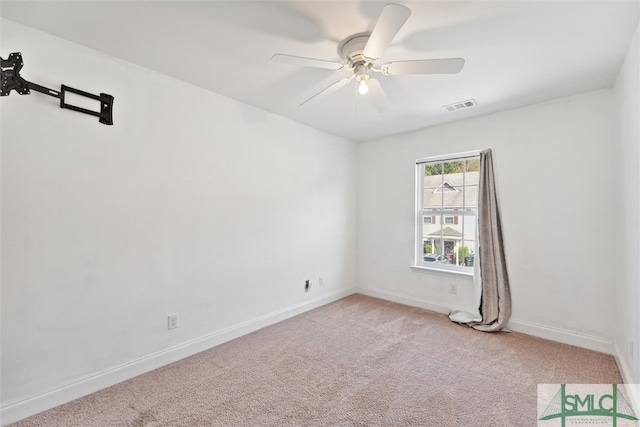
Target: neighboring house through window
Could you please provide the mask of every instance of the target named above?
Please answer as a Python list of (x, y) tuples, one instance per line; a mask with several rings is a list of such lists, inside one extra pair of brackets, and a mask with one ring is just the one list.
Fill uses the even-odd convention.
[(416, 160), (416, 204), (417, 208), (416, 223), (416, 265), (447, 270), (471, 272), (477, 248), (476, 234), (477, 224), (477, 203), (479, 179), (479, 153), (468, 153), (461, 155), (442, 156), (434, 158)]
[(444, 221), (445, 224), (454, 224), (454, 218), (458, 218), (457, 217), (449, 216), (445, 216)]

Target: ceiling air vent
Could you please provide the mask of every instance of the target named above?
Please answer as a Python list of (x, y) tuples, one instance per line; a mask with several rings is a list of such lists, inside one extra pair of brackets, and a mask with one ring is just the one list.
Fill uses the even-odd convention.
[(469, 99), (469, 100), (457, 102), (452, 104), (446, 105), (445, 105), (441, 108), (443, 108), (449, 111), (454, 111), (471, 107), (477, 106), (477, 102), (473, 99)]

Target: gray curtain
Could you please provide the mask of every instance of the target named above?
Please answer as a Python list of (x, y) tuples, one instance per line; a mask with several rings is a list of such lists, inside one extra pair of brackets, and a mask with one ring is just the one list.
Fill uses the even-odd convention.
[(478, 239), (479, 245), (474, 276), (474, 280), (479, 298), (479, 313), (469, 313), (458, 311), (450, 312), (450, 319), (455, 322), (468, 325), (478, 330), (490, 332), (503, 330), (506, 326), (511, 314), (511, 298), (505, 258), (499, 211), (497, 200), (491, 150), (485, 150), (480, 153), (480, 170), (478, 204)]

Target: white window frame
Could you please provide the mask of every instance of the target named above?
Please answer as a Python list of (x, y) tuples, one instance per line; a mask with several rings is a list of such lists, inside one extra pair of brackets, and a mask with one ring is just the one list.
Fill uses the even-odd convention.
[[(435, 270), (439, 271), (457, 273), (467, 275), (472, 275), (475, 267), (460, 266), (453, 264), (442, 264), (431, 262), (427, 262), (423, 260), (423, 217), (426, 213), (424, 208), (424, 164), (438, 162), (452, 162), (480, 156), (480, 150), (468, 152), (416, 159), (415, 164), (415, 200), (415, 258), (413, 267), (421, 269)], [(479, 243), (477, 233), (478, 227), (476, 218), (476, 232), (474, 253), (477, 253), (477, 248)], [(445, 214), (440, 214), (441, 222), (444, 222)], [(477, 213), (477, 199), (475, 209)]]

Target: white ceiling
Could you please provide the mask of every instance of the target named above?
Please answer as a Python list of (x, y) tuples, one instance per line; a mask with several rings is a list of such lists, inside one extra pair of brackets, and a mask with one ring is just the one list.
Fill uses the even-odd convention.
[[(457, 75), (377, 76), (392, 103), (388, 112), (380, 114), (356, 94), (355, 82), (326, 97), (298, 107), (299, 103), (350, 72), (308, 68), (270, 62), (272, 54), (281, 53), (340, 61), (336, 45), (353, 33), (370, 31), (386, 2), (374, 1), (226, 1), (160, 1), (107, 1), (59, 2), (1, 1), (1, 17), (24, 24), (330, 133), (357, 141), (418, 129), (435, 124), (541, 102), (570, 95), (612, 86), (638, 23), (639, 1), (439, 1), (397, 1), (413, 10), (412, 14), (379, 62), (419, 59), (462, 57), (466, 59), (465, 68)], [(478, 107), (452, 112), (445, 111), (441, 106), (470, 98), (477, 100)]]

